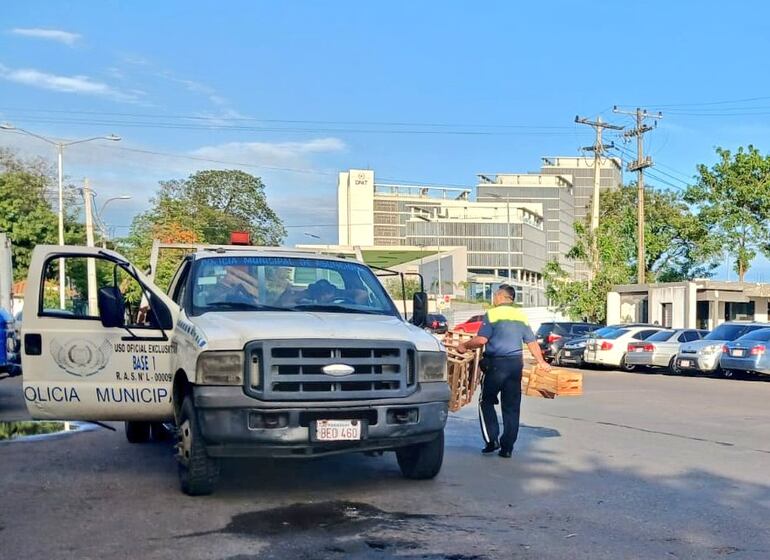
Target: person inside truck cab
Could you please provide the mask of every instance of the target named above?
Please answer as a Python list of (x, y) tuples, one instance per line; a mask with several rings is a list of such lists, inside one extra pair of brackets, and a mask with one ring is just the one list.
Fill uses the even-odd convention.
[(339, 289), (326, 279), (320, 279), (313, 283), (303, 290), (292, 290), (289, 288), (283, 293), (279, 299), (279, 304), (284, 306), (289, 305), (308, 303), (319, 304), (348, 303), (365, 304), (367, 300), (367, 294), (364, 290), (348, 289)]
[(211, 303), (215, 301), (222, 301), (230, 303), (239, 303), (254, 304), (259, 302), (259, 289), (257, 279), (251, 274), (248, 266), (242, 265), (226, 266), (223, 276), (219, 277), (216, 283), (206, 288), (205, 293), (201, 294), (207, 303)]

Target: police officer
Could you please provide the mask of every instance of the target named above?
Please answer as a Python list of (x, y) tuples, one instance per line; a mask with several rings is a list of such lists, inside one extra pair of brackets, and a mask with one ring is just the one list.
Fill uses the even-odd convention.
[[(544, 360), (541, 350), (522, 310), (514, 306), (516, 292), (513, 286), (502, 284), (493, 297), (493, 306), (484, 317), (482, 325), (477, 335), (469, 341), (457, 345), (460, 353), (486, 346), (482, 362), (484, 372), (479, 403), (479, 417), (482, 432), (486, 445), (481, 452), (488, 454), (499, 449), (499, 457), (510, 458), (518, 435), (521, 397), (521, 380), (523, 365), (522, 347), (525, 343), (540, 367), (548, 370), (551, 366)], [(498, 402), (499, 394), (503, 420), (503, 434), (499, 438), (499, 424), (494, 405)]]

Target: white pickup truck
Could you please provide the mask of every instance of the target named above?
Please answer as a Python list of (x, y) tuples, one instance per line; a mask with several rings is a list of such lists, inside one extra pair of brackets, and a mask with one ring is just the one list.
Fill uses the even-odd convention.
[[(212, 493), (219, 475), (219, 458), (259, 456), (297, 458), (339, 453), (395, 451), (404, 477), (419, 479), (435, 477), (442, 465), (449, 390), (446, 380), (446, 352), (438, 340), (418, 326), (405, 321), (371, 269), (358, 261), (287, 250), (201, 250), (185, 256), (165, 294), (121, 255), (108, 250), (73, 246), (38, 246), (33, 250), (26, 290), (22, 334), (23, 392), (32, 418), (95, 421), (125, 421), (129, 442), (149, 441), (152, 426), (172, 422), (177, 426), (179, 475), (182, 491), (193, 496)], [(64, 309), (59, 302), (59, 267), (64, 265), (67, 276)], [(415, 297), (414, 323), (425, 317), (424, 293)]]

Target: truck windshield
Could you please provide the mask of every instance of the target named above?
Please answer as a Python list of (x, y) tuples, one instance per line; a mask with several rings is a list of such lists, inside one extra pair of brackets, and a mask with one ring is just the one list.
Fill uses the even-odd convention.
[(192, 315), (199, 315), (211, 311), (315, 311), (323, 312), (375, 314), (398, 316), (395, 306), (374, 274), (366, 267), (358, 263), (306, 258), (277, 257), (222, 256), (202, 259), (196, 262), (191, 279), (192, 299)]

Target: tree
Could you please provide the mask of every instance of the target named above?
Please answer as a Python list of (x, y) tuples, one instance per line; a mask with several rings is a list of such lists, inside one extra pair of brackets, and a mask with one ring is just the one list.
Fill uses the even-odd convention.
[[(605, 319), (607, 293), (617, 284), (634, 283), (637, 257), (636, 240), (636, 184), (632, 184), (601, 193), (599, 229), (596, 234), (599, 266), (591, 282), (572, 280), (558, 263), (552, 262), (545, 267), (544, 276), (548, 286), (546, 293), (553, 305), (573, 318), (600, 322)], [(650, 281), (679, 281), (710, 276), (715, 266), (712, 262), (715, 248), (703, 219), (693, 214), (677, 192), (648, 189), (645, 193), (646, 200), (645, 225), (646, 272)], [(566, 258), (575, 261), (591, 262), (592, 235), (588, 221), (575, 224), (576, 242)]]
[(396, 277), (392, 278), (388, 278), (384, 283), (385, 289), (396, 302), (405, 300), (409, 301), (413, 298), (414, 294), (420, 291), (420, 282), (417, 278), (411, 277), (404, 278), (403, 287), (400, 277)]
[(739, 147), (735, 154), (723, 148), (715, 149), (720, 160), (710, 168), (702, 164), (698, 166), (697, 183), (687, 189), (685, 200), (696, 207), (703, 222), (709, 224), (709, 232), (718, 250), (731, 253), (734, 257), (734, 268), (741, 282), (758, 251), (770, 257), (770, 156), (764, 156), (753, 146), (749, 144), (748, 148)]
[[(154, 238), (166, 243), (197, 243), (228, 244), (232, 231), (249, 231), (253, 245), (281, 245), (286, 233), (282, 221), (268, 205), (261, 179), (239, 170), (209, 170), (197, 172), (186, 179), (162, 181), (157, 196), (151, 200), (152, 208), (134, 218), (129, 236), (126, 241), (128, 245), (127, 251), (136, 264), (144, 269), (148, 268), (151, 246)], [(178, 255), (162, 254), (155, 275), (156, 283), (162, 287), (166, 287), (178, 264)]]
[[(6, 232), (12, 243), (12, 256), (14, 281), (26, 278), (33, 248), (38, 244), (58, 244), (58, 218), (45, 197), (46, 191), (53, 183), (48, 168), (42, 160), (24, 161), (8, 150), (0, 150), (0, 231)], [(84, 239), (84, 230), (76, 221), (70, 212), (65, 217), (65, 243), (82, 243)]]

